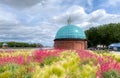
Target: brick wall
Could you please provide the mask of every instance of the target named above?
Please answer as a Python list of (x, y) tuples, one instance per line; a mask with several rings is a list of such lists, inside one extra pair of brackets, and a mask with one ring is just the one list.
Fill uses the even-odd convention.
[(61, 49), (72, 49), (79, 50), (83, 50), (87, 48), (87, 41), (83, 40), (82, 42), (82, 40), (80, 41), (76, 40), (78, 41), (72, 40), (68, 40), (70, 41), (65, 40), (61, 41), (63, 40), (59, 41), (54, 41), (54, 48)]

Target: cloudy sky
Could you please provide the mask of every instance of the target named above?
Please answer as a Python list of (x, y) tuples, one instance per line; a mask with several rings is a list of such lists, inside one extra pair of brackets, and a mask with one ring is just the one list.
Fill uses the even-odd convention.
[(59, 28), (62, 27), (67, 24), (67, 20), (70, 15), (73, 21), (72, 22), (72, 23), (84, 29), (85, 30), (93, 26), (96, 26), (104, 24), (112, 23), (116, 23), (120, 22), (120, 0), (0, 0), (0, 41), (20, 41), (32, 43), (41, 43), (46, 46), (46, 45), (51, 46), (53, 45), (53, 41), (56, 33)]

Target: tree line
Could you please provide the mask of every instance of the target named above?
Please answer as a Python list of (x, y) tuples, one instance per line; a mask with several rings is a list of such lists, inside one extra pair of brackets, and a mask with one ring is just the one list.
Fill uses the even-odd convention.
[(102, 45), (107, 46), (111, 44), (112, 43), (116, 43), (120, 42), (120, 23), (112, 23), (108, 24), (102, 25), (96, 27), (92, 27), (89, 29), (85, 31), (87, 37), (88, 43), (88, 47), (96, 47), (98, 45)]
[[(43, 47), (43, 45), (42, 44), (32, 43), (20, 42), (6, 42), (8, 45), (8, 47), (15, 47), (13, 48), (22, 47)], [(2, 47), (4, 42), (0, 42), (0, 47)]]

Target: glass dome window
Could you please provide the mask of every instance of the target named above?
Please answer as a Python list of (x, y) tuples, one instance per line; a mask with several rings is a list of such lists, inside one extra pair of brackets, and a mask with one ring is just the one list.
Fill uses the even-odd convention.
[(84, 32), (81, 28), (74, 25), (68, 25), (66, 26), (65, 26), (59, 29), (55, 37), (55, 39), (67, 39), (65, 38), (70, 39), (86, 39), (85, 33)]

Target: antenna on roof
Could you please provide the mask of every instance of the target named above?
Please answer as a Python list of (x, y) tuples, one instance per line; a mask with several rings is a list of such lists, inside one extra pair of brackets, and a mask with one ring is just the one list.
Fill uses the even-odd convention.
[(72, 21), (71, 16), (69, 16), (67, 20), (67, 24), (70, 25), (71, 25)]

